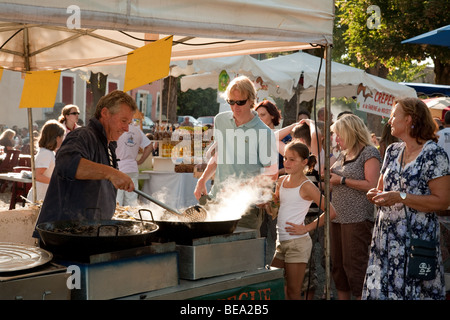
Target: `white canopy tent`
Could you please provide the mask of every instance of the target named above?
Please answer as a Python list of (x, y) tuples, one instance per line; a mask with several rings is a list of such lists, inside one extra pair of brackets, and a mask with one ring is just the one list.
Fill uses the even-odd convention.
[(328, 45), (332, 43), (332, 36), (334, 5), (332, 0), (308, 1), (273, 1), (269, 0), (235, 1), (230, 0), (214, 1), (191, 0), (144, 1), (121, 0), (107, 3), (100, 0), (76, 2), (69, 0), (54, 1), (46, 0), (31, 3), (26, 0), (0, 1), (0, 65), (5, 68), (17, 70), (36, 70), (69, 68), (108, 59), (105, 63), (122, 63), (127, 59), (124, 55), (150, 41), (159, 39), (169, 35), (174, 35), (174, 44), (172, 52), (172, 60), (183, 60), (303, 49), (311, 46), (311, 44)]
[[(288, 55), (284, 55), (274, 58), (260, 61), (248, 56), (242, 56), (197, 60), (192, 62), (189, 69), (184, 64), (172, 69), (179, 74), (186, 72), (191, 75), (183, 77), (181, 81), (181, 90), (185, 91), (189, 89), (206, 88), (218, 88), (218, 76), (222, 70), (236, 74), (245, 74), (255, 79), (260, 76), (267, 87), (270, 95), (289, 100), (293, 95), (303, 72), (303, 89), (300, 96), (300, 101), (309, 101), (314, 98), (317, 79), (321, 58), (304, 52), (298, 52)], [(331, 92), (331, 97), (356, 97), (359, 85), (362, 84), (378, 92), (383, 92), (398, 96), (416, 96), (416, 91), (401, 84), (368, 74), (363, 70), (332, 61)], [(324, 98), (325, 76), (325, 71), (322, 66), (319, 79), (319, 84), (318, 99)]]
[[(375, 91), (388, 93), (397, 96), (411, 96), (416, 97), (416, 90), (405, 90), (404, 86), (399, 84), (367, 73), (363, 70), (335, 62), (332, 62), (331, 89), (331, 97), (356, 97), (359, 85), (361, 84)], [(271, 67), (287, 75), (291, 82), (290, 86), (286, 87), (291, 89), (291, 97), (299, 79), (302, 72), (303, 74), (303, 89), (300, 96), (300, 101), (311, 101), (314, 97), (319, 67), (321, 62), (321, 58), (303, 52), (299, 52), (289, 55), (285, 55), (274, 58), (261, 61), (262, 65)], [(325, 69), (322, 67), (318, 81), (319, 88), (324, 88), (326, 84), (325, 81)], [(324, 98), (324, 90), (318, 90), (318, 94), (317, 99)], [(322, 65), (326, 62), (322, 61)]]

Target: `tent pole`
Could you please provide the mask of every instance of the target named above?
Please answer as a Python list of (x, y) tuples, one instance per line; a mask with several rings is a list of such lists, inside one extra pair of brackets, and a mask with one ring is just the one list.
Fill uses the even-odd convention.
[(169, 80), (168, 93), (168, 98), (166, 109), (166, 116), (168, 124), (169, 124), (169, 110), (170, 102), (171, 86), (171, 77), (170, 72), (171, 74), (171, 67), (169, 70), (168, 82)]
[(159, 117), (158, 132), (162, 127), (162, 111), (163, 113), (162, 106), (162, 87), (161, 83), (163, 82), (163, 79), (159, 79), (159, 89), (160, 93), (159, 106)]
[[(28, 124), (30, 139), (30, 158), (31, 162), (32, 182), (32, 188), (33, 190), (32, 195), (32, 199), (33, 203), (37, 203), (36, 182), (35, 167), (34, 150), (34, 146), (33, 125), (32, 108), (27, 108), (28, 116)], [(29, 52), (28, 28), (24, 26), (23, 32), (23, 36), (24, 58), (24, 68), (27, 72), (30, 71)]]
[(325, 190), (324, 198), (325, 196), (325, 237), (324, 241), (325, 251), (325, 256), (326, 292), (326, 299), (330, 301), (330, 285), (331, 281), (330, 260), (330, 159), (329, 154), (331, 149), (330, 146), (331, 106), (331, 46), (327, 44), (325, 52), (325, 60), (326, 64), (325, 75), (325, 142), (324, 146), (325, 150), (325, 168), (324, 172)]

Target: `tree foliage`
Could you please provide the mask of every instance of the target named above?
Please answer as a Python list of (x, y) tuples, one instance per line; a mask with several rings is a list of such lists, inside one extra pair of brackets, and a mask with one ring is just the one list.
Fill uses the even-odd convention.
[(219, 104), (217, 101), (217, 90), (212, 88), (191, 90), (191, 88), (185, 92), (181, 92), (180, 88), (178, 88), (177, 115), (190, 115), (196, 118), (201, 116), (205, 116), (216, 115), (219, 110)]
[[(348, 64), (364, 69), (373, 74), (384, 77), (396, 70), (407, 67), (414, 60), (422, 61), (428, 58), (432, 58), (435, 66), (435, 82), (443, 84), (450, 84), (450, 49), (440, 46), (409, 44), (401, 44), (402, 41), (446, 25), (450, 24), (450, 0), (336, 0), (336, 14), (335, 35), (336, 43), (334, 55)], [(375, 11), (368, 11), (369, 6), (376, 6), (379, 11), (379, 17)]]

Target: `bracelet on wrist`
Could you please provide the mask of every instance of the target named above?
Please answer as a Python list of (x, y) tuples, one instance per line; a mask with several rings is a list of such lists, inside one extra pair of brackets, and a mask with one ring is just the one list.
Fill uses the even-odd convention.
[(340, 185), (341, 183), (341, 185), (345, 185), (346, 183), (346, 177), (341, 177)]

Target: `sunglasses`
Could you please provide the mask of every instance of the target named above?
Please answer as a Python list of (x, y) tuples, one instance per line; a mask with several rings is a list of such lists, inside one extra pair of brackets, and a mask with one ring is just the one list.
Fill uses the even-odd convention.
[(73, 112), (69, 113), (69, 115), (78, 115), (81, 113), (77, 112)]
[(236, 105), (241, 106), (245, 105), (248, 99), (242, 100), (227, 100), (229, 99), (226, 100), (229, 105), (231, 105), (238, 104)]

